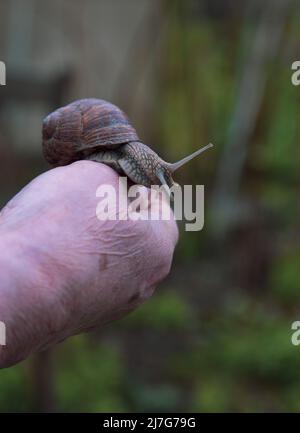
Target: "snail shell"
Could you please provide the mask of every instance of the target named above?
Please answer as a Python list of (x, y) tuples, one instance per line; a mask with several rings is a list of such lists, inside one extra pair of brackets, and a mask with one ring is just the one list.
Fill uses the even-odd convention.
[(53, 166), (60, 166), (69, 164), (78, 160), (83, 159), (94, 153), (98, 150), (115, 149), (127, 143), (140, 141), (136, 131), (132, 126), (124, 112), (114, 105), (101, 99), (90, 98), (76, 101), (49, 114), (43, 121), (43, 149), (46, 160)]

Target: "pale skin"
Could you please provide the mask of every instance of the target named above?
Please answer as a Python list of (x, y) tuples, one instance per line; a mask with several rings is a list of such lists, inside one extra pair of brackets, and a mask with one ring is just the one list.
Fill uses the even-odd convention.
[(0, 273), (0, 320), (6, 324), (6, 346), (0, 346), (0, 368), (10, 366), (26, 358), (33, 353), (52, 346), (70, 336), (99, 327), (124, 315), (134, 309), (151, 296), (156, 286), (169, 272), (178, 235), (176, 221), (99, 221), (96, 216), (97, 197), (96, 190), (102, 183), (118, 186), (118, 174), (108, 166), (92, 161), (80, 161), (70, 165), (50, 170), (32, 181), (0, 211)]

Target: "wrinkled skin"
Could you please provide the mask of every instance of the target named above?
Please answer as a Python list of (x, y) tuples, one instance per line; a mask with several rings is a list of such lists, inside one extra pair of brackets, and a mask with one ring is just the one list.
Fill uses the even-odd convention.
[(0, 320), (6, 324), (7, 335), (6, 346), (0, 346), (0, 367), (6, 367), (26, 358), (29, 354), (50, 346), (72, 335), (95, 328), (120, 317), (137, 307), (151, 295), (155, 287), (169, 272), (175, 245), (178, 237), (177, 226), (173, 219), (166, 221), (98, 221), (95, 210), (99, 200), (96, 196), (97, 186), (104, 184), (118, 185), (118, 175), (114, 170), (102, 164), (90, 161), (80, 161), (71, 165), (50, 170), (35, 179), (10, 201), (0, 214), (0, 273)]

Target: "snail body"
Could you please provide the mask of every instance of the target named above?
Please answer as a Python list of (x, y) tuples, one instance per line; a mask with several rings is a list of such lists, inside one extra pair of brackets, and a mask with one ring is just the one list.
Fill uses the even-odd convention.
[(110, 166), (120, 174), (125, 175), (135, 183), (150, 187), (154, 185), (164, 185), (167, 191), (174, 185), (172, 175), (174, 171), (213, 145), (211, 143), (203, 147), (192, 154), (174, 164), (167, 163), (163, 160), (148, 146), (142, 143), (127, 117), (118, 107), (104, 100), (92, 98), (76, 101), (49, 114), (43, 121), (43, 149), (46, 160), (53, 166), (60, 166), (67, 165), (81, 159), (87, 159), (103, 163)]

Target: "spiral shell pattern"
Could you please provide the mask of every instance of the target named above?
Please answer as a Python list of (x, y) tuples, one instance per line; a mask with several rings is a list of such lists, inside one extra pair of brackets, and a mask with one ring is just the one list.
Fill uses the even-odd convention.
[(51, 165), (56, 166), (66, 165), (78, 160), (85, 158), (99, 150), (117, 148), (124, 144), (136, 141), (140, 141), (134, 128), (133, 128), (124, 112), (114, 105), (101, 99), (90, 98), (80, 100), (73, 102), (66, 106), (58, 109), (46, 117), (43, 122), (43, 149), (45, 158)]

